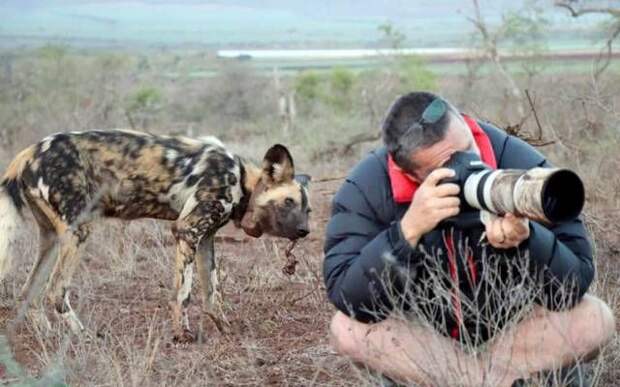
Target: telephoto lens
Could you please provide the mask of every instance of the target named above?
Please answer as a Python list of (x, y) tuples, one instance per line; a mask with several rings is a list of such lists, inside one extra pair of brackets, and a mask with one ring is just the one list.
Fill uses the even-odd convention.
[(456, 152), (444, 166), (455, 170), (455, 177), (448, 181), (458, 184), (461, 188), (461, 200), (465, 202), (467, 206), (501, 215), (511, 213), (548, 224), (560, 223), (574, 219), (581, 213), (585, 199), (585, 192), (583, 184), (578, 175), (571, 170), (559, 168), (535, 168), (526, 170), (514, 169), (500, 169), (494, 170), (482, 162), (477, 154), (473, 152)]

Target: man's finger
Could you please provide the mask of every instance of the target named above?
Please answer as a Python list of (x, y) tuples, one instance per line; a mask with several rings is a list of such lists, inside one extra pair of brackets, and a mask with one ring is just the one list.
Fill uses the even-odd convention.
[(500, 243), (501, 248), (508, 249), (508, 248), (519, 247), (517, 246), (521, 243), (519, 240), (515, 240), (509, 239), (507, 238), (504, 242)]
[(523, 233), (529, 232), (529, 219), (528, 219), (524, 217), (517, 217), (513, 216), (514, 222), (516, 227), (515, 227), (518, 232)]
[(435, 196), (438, 197), (454, 196), (458, 195), (460, 191), (460, 187), (456, 184), (452, 183), (446, 183), (438, 185), (435, 189)]
[(455, 174), (454, 170), (447, 168), (439, 168), (430, 173), (426, 179), (424, 180), (423, 185), (431, 186), (435, 186), (443, 179), (449, 178), (454, 176)]
[(529, 229), (528, 220), (524, 218), (517, 217), (512, 214), (506, 214), (506, 215), (502, 223), (503, 229), (507, 237), (511, 239), (517, 240), (528, 233)]
[(458, 207), (460, 206), (460, 201), (458, 197), (450, 196), (451, 197), (435, 198), (432, 202), (432, 207), (438, 209)]
[(494, 244), (493, 247), (497, 248), (498, 249), (508, 249), (512, 248), (517, 247), (517, 244), (513, 242), (509, 241), (506, 241), (506, 242)]
[(460, 210), (458, 207), (447, 207), (449, 208), (445, 208), (439, 209), (437, 210), (437, 214), (440, 221), (450, 217), (458, 215), (458, 214)]
[(501, 218), (493, 219), (487, 228), (487, 237), (490, 242), (495, 245), (496, 244), (503, 243), (505, 238), (501, 229)]
[(499, 221), (494, 223), (492, 232), (487, 235), (487, 239), (491, 245), (495, 248), (502, 249), (507, 249), (513, 247), (516, 243), (505, 236), (501, 230), (501, 226)]
[(520, 240), (516, 239), (505, 239), (507, 240), (503, 243), (508, 247), (517, 247), (521, 242)]
[(506, 240), (512, 239), (516, 239), (517, 235), (513, 226), (507, 219), (501, 219), (499, 223), (502, 235), (504, 236)]

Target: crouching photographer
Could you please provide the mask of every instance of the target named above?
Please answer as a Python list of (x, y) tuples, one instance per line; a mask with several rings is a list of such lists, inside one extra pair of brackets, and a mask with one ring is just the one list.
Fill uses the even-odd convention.
[(391, 106), (383, 123), (384, 147), (374, 150), (353, 169), (333, 200), (332, 214), (326, 234), (324, 275), (330, 301), (339, 309), (330, 326), (335, 350), (400, 383), (451, 386), (514, 385), (529, 379), (553, 374), (556, 380), (575, 386), (588, 384), (581, 367), (573, 367), (591, 359), (615, 332), (614, 317), (605, 302), (586, 293), (594, 275), (591, 245), (579, 216), (585, 195), (579, 178), (570, 171), (553, 168), (540, 153), (521, 140), (460, 113), (443, 98), (426, 92), (415, 92), (398, 98)]

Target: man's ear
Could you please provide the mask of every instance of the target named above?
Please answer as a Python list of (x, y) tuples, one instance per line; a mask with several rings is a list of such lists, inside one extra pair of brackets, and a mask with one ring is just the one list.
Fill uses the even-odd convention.
[(300, 183), (304, 188), (308, 189), (309, 184), (312, 179), (310, 175), (304, 174), (296, 174), (294, 177), (296, 181)]
[(271, 185), (293, 180), (294, 176), (294, 166), (292, 158), (287, 148), (280, 144), (276, 144), (269, 149), (266, 153), (263, 162), (263, 176), (267, 184)]

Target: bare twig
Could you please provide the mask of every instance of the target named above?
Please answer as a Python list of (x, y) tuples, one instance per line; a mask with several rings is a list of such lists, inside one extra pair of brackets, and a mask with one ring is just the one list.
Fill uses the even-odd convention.
[(136, 127), (135, 123), (131, 114), (128, 110), (125, 110), (125, 115), (131, 128), (131, 129), (135, 130), (136, 128)]
[(381, 138), (381, 132), (375, 133), (362, 133), (351, 137), (349, 141), (341, 148), (341, 153), (346, 154), (350, 152), (354, 145), (358, 145), (363, 143), (375, 141)]
[(362, 133), (354, 135), (343, 145), (338, 144), (334, 144), (321, 151), (314, 154), (313, 158), (317, 159), (324, 156), (337, 154), (338, 155), (345, 155), (350, 154), (354, 146), (364, 143), (373, 142), (378, 140), (382, 137), (380, 132), (376, 132), (374, 133)]
[(559, 0), (555, 0), (555, 6), (567, 9), (571, 14), (572, 17), (578, 17), (585, 14), (598, 13), (605, 13), (609, 14), (613, 16), (620, 17), (620, 8), (604, 7), (582, 7), (578, 9), (573, 6), (578, 2), (573, 1)]
[(531, 96), (529, 90), (526, 89), (525, 92), (531, 111), (534, 116), (538, 130), (538, 135), (534, 137), (522, 134), (521, 131), (522, 128), (529, 115), (523, 117), (521, 121), (515, 125), (511, 125), (505, 128), (506, 132), (510, 134), (518, 137), (525, 141), (534, 146), (540, 147), (550, 145), (556, 142), (556, 140), (543, 140), (543, 130), (537, 112), (535, 105), (535, 102)]
[(335, 181), (342, 180), (347, 177), (345, 176), (347, 175), (342, 175), (338, 176), (332, 176), (322, 177), (318, 179), (313, 179), (312, 183), (318, 183)]
[(479, 32), (481, 36), (485, 54), (493, 63), (500, 76), (505, 80), (508, 85), (508, 90), (517, 101), (518, 101), (517, 110), (520, 116), (524, 116), (524, 110), (521, 103), (522, 97), (521, 92), (516, 82), (507, 70), (502, 62), (500, 53), (497, 47), (498, 43), (497, 42), (499, 36), (503, 33), (502, 29), (494, 33), (490, 32), (482, 16), (478, 0), (472, 0), (474, 7), (474, 18), (469, 17), (467, 18)]
[(525, 90), (525, 91), (531, 110), (533, 114), (539, 131), (539, 135), (538, 138), (542, 140), (542, 128), (535, 106), (534, 102), (532, 98), (528, 89)]
[(312, 289), (301, 296), (294, 299), (290, 301), (290, 304), (291, 306), (304, 299), (316, 292), (316, 291), (320, 289), (320, 285), (317, 283)]
[(597, 68), (594, 74), (595, 79), (598, 79), (603, 72), (607, 69), (610, 64), (613, 53), (613, 42), (620, 34), (620, 17), (618, 23), (615, 23), (615, 27), (613, 31), (607, 40), (604, 47), (596, 60)]
[(597, 67), (594, 73), (595, 80), (598, 80), (600, 76), (608, 67), (610, 65), (613, 52), (612, 48), (613, 42), (620, 34), (620, 7), (598, 6), (580, 6), (580, 1), (560, 0), (556, 0), (554, 4), (558, 7), (567, 9), (570, 13), (572, 17), (577, 18), (586, 14), (606, 14), (616, 19), (612, 29), (596, 61)]

